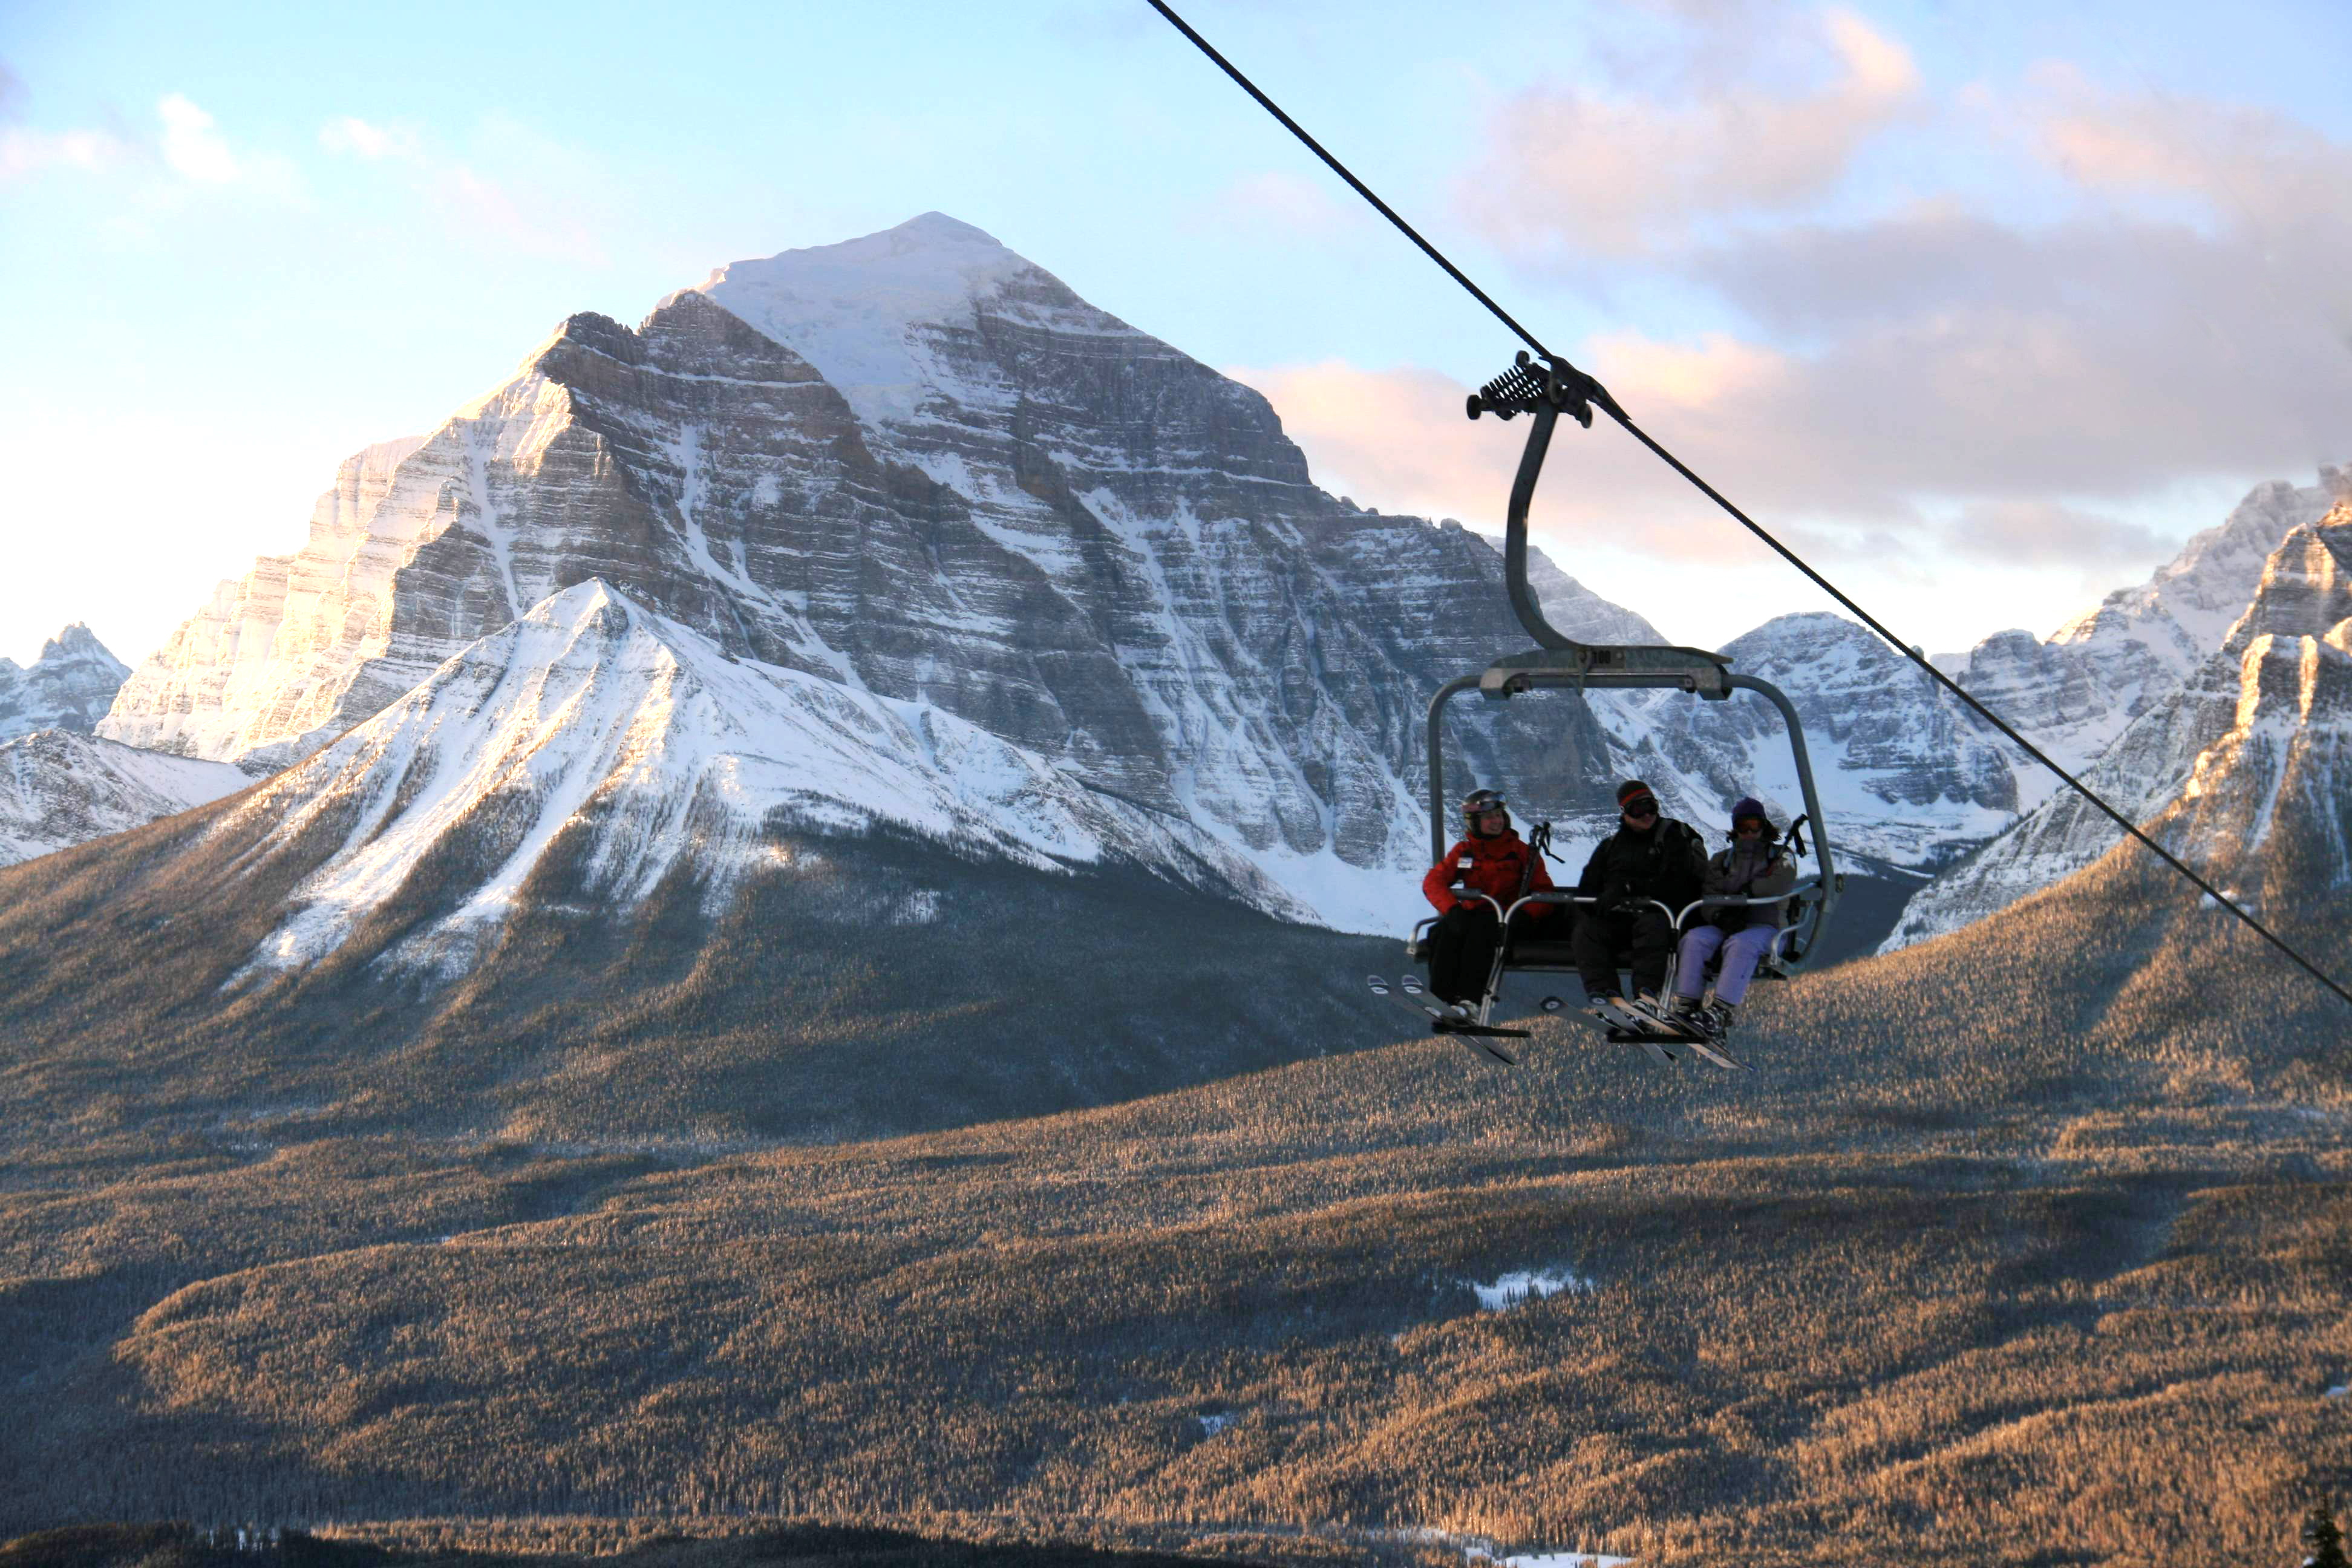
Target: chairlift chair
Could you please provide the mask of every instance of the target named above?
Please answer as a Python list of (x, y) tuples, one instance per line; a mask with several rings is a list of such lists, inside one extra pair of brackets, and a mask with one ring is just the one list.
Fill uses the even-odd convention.
[[(1467, 413), (1474, 421), (1490, 411), (1507, 421), (1522, 412), (1534, 416), (1509, 498), (1504, 553), (1507, 588), (1517, 618), (1538, 646), (1445, 683), (1432, 698), (1427, 712), (1432, 865), (1444, 858), (1449, 826), (1442, 720), (1452, 700), (1475, 688), (1486, 700), (1500, 701), (1542, 689), (1669, 689), (1719, 702), (1737, 690), (1755, 691), (1777, 708), (1788, 734), (1805, 808), (1789, 834), (1792, 853), (1804, 854), (1801, 828), (1810, 820), (1816, 870), (1781, 899), (1704, 898), (1666, 912), (1677, 936), (1703, 910), (1740, 904), (1787, 903), (1790, 918), (1758, 967), (1759, 978), (1786, 979), (1817, 949), (1843, 886), (1810, 763), (1800, 716), (1784, 694), (1769, 682), (1732, 670), (1729, 658), (1707, 650), (1664, 645), (1593, 645), (1570, 638), (1549, 625), (1527, 577), (1528, 516), (1555, 425), (1564, 411), (1590, 428), (1595, 401), (1610, 407), (1601, 384), (1559, 361), (1536, 362), (1521, 351), (1513, 367), (1469, 396)], [(1559, 889), (1528, 894), (1507, 907), (1495, 903), (1505, 931), (1475, 1019), (1487, 1026), (1505, 973), (1575, 972), (1569, 941), (1532, 935), (1510, 936), (1509, 917), (1524, 906), (1591, 906), (1599, 900)], [(1425, 963), (1433, 917), (1418, 922), (1407, 942), (1407, 958)]]

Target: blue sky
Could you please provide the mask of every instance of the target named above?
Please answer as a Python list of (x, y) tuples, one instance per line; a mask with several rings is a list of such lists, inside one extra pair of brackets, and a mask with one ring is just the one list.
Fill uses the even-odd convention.
[[(1327, 483), (1367, 504), (1495, 523), (1516, 442), (1458, 418), (1459, 388), (1499, 369), (1514, 344), (1137, 1), (964, 5), (215, 6), (12, 3), (0, 16), (0, 290), (12, 305), (0, 395), (0, 514), (12, 570), (0, 580), (0, 652), (25, 658), (72, 618), (134, 660), (257, 553), (291, 551), (338, 458), (365, 443), (425, 429), (498, 381), (566, 313), (592, 308), (627, 321), (724, 261), (865, 234), (935, 207), (982, 226), (1106, 308), (1268, 391)], [(1953, 648), (2010, 624), (2044, 633), (2105, 588), (2137, 580), (2255, 481), (2352, 460), (2352, 9), (2339, 5), (1822, 6), (1749, 4), (1432, 5), (1193, 2), (1186, 14), (1554, 346), (1601, 374), (1637, 417), (1923, 643)], [(1566, 569), (1686, 641), (1722, 642), (1774, 612), (1821, 607), (1815, 593), (1691, 503), (1613, 431), (1562, 446), (1538, 521)]]

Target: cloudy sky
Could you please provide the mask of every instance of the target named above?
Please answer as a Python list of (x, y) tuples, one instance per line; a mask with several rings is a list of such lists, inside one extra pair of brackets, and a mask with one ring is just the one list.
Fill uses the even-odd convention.
[[(718, 263), (864, 234), (934, 208), (978, 224), (1103, 306), (1269, 394), (1326, 485), (1369, 505), (1497, 526), (1519, 427), (1462, 419), (1461, 394), (1506, 364), (1515, 342), (1135, 0), (835, 4), (214, 5), (0, 0), (0, 295), (9, 302), (0, 393), (0, 653), (28, 659), (60, 624), (80, 618), (134, 661), (255, 554), (292, 550), (338, 458), (365, 443), (426, 429), (505, 374), (566, 313), (593, 308), (628, 321)], [(1750, 0), (1433, 6), (1410, 0), (1189, 0), (1187, 15), (1541, 336), (1606, 382), (1633, 416), (1918, 642), (1946, 650), (2016, 624), (2044, 634), (2109, 588), (2139, 580), (2256, 482), (2352, 460), (2352, 7), (2308, 4), (1783, 5)], [(1565, 568), (1682, 640), (1714, 644), (1819, 596), (1612, 428), (1557, 443), (1538, 529)]]

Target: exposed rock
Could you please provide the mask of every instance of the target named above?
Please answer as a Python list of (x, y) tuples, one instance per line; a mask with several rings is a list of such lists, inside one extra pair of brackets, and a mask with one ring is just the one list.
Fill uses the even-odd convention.
[[(2328, 467), (2313, 488), (2274, 481), (2254, 488), (2221, 524), (2193, 536), (2176, 557), (2137, 587), (2118, 590), (2042, 642), (2021, 631), (1999, 632), (1972, 649), (1958, 682), (2019, 728), (2063, 767), (2075, 772), (2105, 752), (2127, 726), (2158, 704), (2215, 651), (2256, 590), (2266, 563), (2290, 531), (2321, 518), (2347, 480), (2342, 471)], [(2051, 773), (2021, 757), (2016, 762), (2020, 805), (2029, 810), (2063, 787)]]
[(0, 742), (49, 728), (87, 735), (93, 731), (131, 671), (108, 651), (86, 625), (75, 622), (45, 644), (40, 655), (30, 667), (18, 667), (11, 659), (0, 658)]
[[(1802, 721), (1816, 784), (1840, 849), (1905, 866), (1933, 865), (1950, 845), (1982, 841), (2011, 820), (2016, 795), (2006, 757), (1961, 705), (1868, 630), (1836, 615), (1811, 613), (1778, 617), (1723, 647), (1735, 669), (1773, 682), (1788, 695)], [(1727, 802), (1754, 793), (1785, 823), (1805, 809), (1782, 718), (1765, 700), (1744, 692), (1717, 702), (1658, 692), (1607, 699), (1595, 705), (1612, 733), (1636, 753), (1633, 765), (1664, 791), (1660, 773), (1678, 779), (1677, 802), (1714, 826)]]

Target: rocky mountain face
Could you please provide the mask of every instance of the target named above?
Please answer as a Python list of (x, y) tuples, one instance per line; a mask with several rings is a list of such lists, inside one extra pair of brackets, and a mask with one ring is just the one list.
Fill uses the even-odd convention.
[(220, 798), (251, 784), (251, 778), (234, 765), (140, 750), (61, 728), (50, 728), (0, 742), (0, 865), (14, 864), (101, 836), (120, 832)]
[[(2315, 692), (2325, 687), (2329, 642), (2352, 613), (2346, 567), (2352, 563), (2352, 500), (2341, 501), (2316, 521), (2294, 529), (2268, 556), (2250, 603), (2189, 677), (2141, 712), (2082, 773), (2084, 783), (2137, 822), (2195, 785), (2216, 749), (2227, 746), (2245, 763), (2272, 742), (2230, 742), (2240, 731), (2276, 736), (2281, 725), (2279, 661), (2313, 661)], [(2124, 838), (2120, 829), (2082, 798), (2068, 791), (2052, 798), (1913, 900), (1885, 946), (1891, 950), (1953, 931), (2090, 864)]]
[(106, 712), (131, 671), (110, 653), (85, 624), (76, 622), (47, 641), (30, 668), (0, 657), (0, 742), (49, 728), (89, 735)]
[[(448, 658), (549, 596), (593, 578), (739, 658), (956, 716), (1100, 789), (1194, 822), (1334, 924), (1391, 925), (1399, 878), (1425, 858), (1419, 796), (1421, 709), (1431, 688), (1517, 644), (1493, 551), (1468, 531), (1357, 510), (1319, 491), (1264, 399), (1089, 305), (978, 231), (934, 214), (866, 239), (737, 265), (663, 302), (637, 331), (584, 314), (566, 321), (509, 382), (421, 441), (378, 447), (347, 462), (303, 549), (225, 588), (127, 683), (101, 732), (120, 742), (254, 765), (287, 763), (384, 708)], [(1605, 795), (1609, 743), (1573, 698), (1538, 715), (1485, 714), (1463, 727), (1468, 773), (1549, 776), (1564, 793)]]

